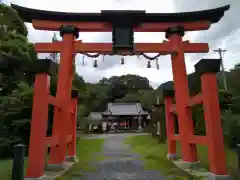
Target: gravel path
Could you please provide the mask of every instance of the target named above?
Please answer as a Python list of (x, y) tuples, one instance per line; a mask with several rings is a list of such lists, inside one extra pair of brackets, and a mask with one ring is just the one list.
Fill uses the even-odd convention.
[(104, 160), (92, 165), (96, 166), (96, 171), (89, 173), (84, 174), (81, 178), (75, 180), (164, 180), (165, 178), (161, 176), (159, 171), (148, 171), (144, 170), (142, 162), (138, 160), (140, 155), (132, 153), (129, 145), (124, 144), (124, 138), (135, 135), (142, 135), (140, 134), (112, 134), (110, 135), (105, 135), (101, 137), (106, 138), (103, 149), (102, 154), (105, 156), (110, 157)]

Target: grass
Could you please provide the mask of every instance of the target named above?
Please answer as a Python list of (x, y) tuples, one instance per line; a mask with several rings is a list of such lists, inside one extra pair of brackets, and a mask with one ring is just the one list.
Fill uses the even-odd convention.
[[(226, 154), (227, 164), (228, 170), (231, 176), (235, 180), (239, 180), (240, 178), (240, 173), (238, 167), (237, 158), (236, 153), (232, 150), (228, 148), (225, 149)], [(208, 170), (209, 168), (208, 158), (207, 153), (208, 155), (208, 150), (206, 146), (197, 146), (198, 150), (198, 154), (201, 166), (202, 167)], [(180, 143), (177, 144), (178, 148), (178, 149), (180, 149)], [(178, 151), (178, 155), (180, 158), (180, 150), (179, 150)]]
[[(126, 139), (125, 143), (130, 144), (133, 150), (141, 155), (144, 162), (146, 170), (161, 170), (162, 175), (170, 176), (168, 175), (180, 176), (169, 180), (182, 180), (187, 174), (181, 170), (177, 168), (166, 158), (167, 150), (167, 144), (158, 144), (157, 140), (147, 135), (142, 136), (136, 136), (130, 137)], [(91, 171), (95, 169), (88, 164), (94, 159), (94, 161), (99, 160), (105, 159), (105, 157), (100, 155), (96, 156), (93, 154), (101, 151), (104, 139), (78, 139), (77, 144), (77, 155), (79, 162), (74, 165), (70, 170), (61, 177), (58, 178), (58, 180), (71, 180), (75, 176), (81, 176), (80, 172), (85, 171)], [(235, 180), (240, 179), (240, 174), (238, 171), (238, 166), (236, 154), (235, 152), (229, 149), (226, 149), (227, 163), (230, 174)], [(0, 172), (1, 180), (11, 180), (12, 160), (0, 160)], [(207, 147), (203, 146), (198, 146), (198, 153), (200, 162), (202, 167), (208, 169)], [(180, 145), (178, 142), (177, 147), (178, 151), (178, 155), (180, 158)], [(25, 168), (27, 165), (27, 160), (25, 160)]]
[[(140, 153), (145, 164), (145, 168), (151, 170), (159, 170), (165, 175), (172, 175), (181, 176), (178, 178), (173, 179), (175, 180), (182, 179), (186, 174), (180, 170), (176, 168), (174, 164), (173, 164), (166, 158), (167, 150), (167, 145), (165, 144), (158, 144), (156, 139), (152, 138), (152, 136), (146, 135), (142, 136), (137, 136), (128, 138), (126, 141), (127, 144), (130, 144), (134, 152)], [(239, 174), (237, 159), (236, 154), (233, 150), (226, 148), (226, 150), (227, 166), (230, 174), (233, 179), (234, 180), (239, 180), (240, 178), (240, 172)], [(201, 167), (206, 168), (204, 169), (209, 169), (209, 166), (207, 152), (207, 147), (205, 146), (198, 146), (198, 153), (199, 159), (201, 163)], [(180, 147), (180, 143), (177, 143), (177, 153), (178, 157), (181, 157)]]
[(72, 180), (75, 176), (79, 177), (82, 175), (81, 172), (86, 171), (92, 171), (95, 169), (89, 165), (89, 162), (93, 161), (99, 161), (105, 159), (105, 157), (101, 155), (95, 155), (95, 153), (101, 152), (104, 140), (105, 139), (78, 139), (77, 144), (77, 153), (78, 161), (77, 163), (73, 165), (73, 167), (62, 176), (57, 178), (57, 180)]
[[(4, 160), (0, 159), (0, 174), (1, 180), (11, 180), (12, 166), (12, 160)], [(25, 170), (27, 166), (27, 161), (26, 159), (24, 164)]]
[(174, 178), (169, 178), (172, 180), (181, 180), (185, 179), (188, 175), (187, 173), (177, 168), (172, 162), (168, 160), (166, 155), (167, 153), (167, 145), (165, 144), (158, 144), (157, 140), (153, 138), (149, 135), (143, 135), (141, 136), (136, 136), (130, 137), (126, 139), (125, 143), (130, 145), (131, 146), (133, 151), (141, 155), (141, 160), (143, 160), (145, 167), (146, 170), (160, 170), (161, 174), (165, 176), (171, 176)]
[[(72, 177), (76, 175), (81, 175), (80, 172), (83, 171), (89, 171), (94, 170), (94, 169), (87, 164), (92, 160), (94, 152), (100, 152), (104, 141), (103, 139), (78, 139), (77, 144), (77, 156), (79, 160), (70, 170), (61, 177), (58, 178), (58, 180), (72, 180)], [(1, 180), (11, 180), (12, 164), (12, 160), (4, 160), (0, 159), (0, 174)], [(94, 156), (94, 160), (101, 160), (106, 158), (100, 155), (95, 157)], [(24, 165), (26, 171), (27, 164), (27, 160), (25, 160), (25, 164)]]

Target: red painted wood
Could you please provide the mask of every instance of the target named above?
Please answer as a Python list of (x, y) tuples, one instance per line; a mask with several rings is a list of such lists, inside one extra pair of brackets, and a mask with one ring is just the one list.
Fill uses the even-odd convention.
[[(111, 24), (107, 23), (91, 22), (60, 22), (52, 21), (38, 20), (34, 20), (33, 19), (32, 24), (35, 29), (41, 30), (45, 30), (58, 31), (63, 24), (68, 25), (72, 25), (76, 26), (79, 30), (81, 32), (111, 32), (112, 28)], [(135, 32), (164, 32), (170, 27), (174, 27), (180, 25), (184, 26), (185, 30), (187, 31), (206, 30), (210, 28), (211, 24), (210, 22), (206, 21), (202, 21), (198, 22), (192, 22), (172, 23), (145, 23), (134, 29)]]
[(225, 153), (223, 135), (221, 117), (220, 109), (219, 104), (218, 90), (217, 79), (216, 74), (203, 74), (201, 78), (202, 95), (203, 99), (204, 114), (206, 125), (206, 132), (208, 144), (208, 154), (209, 160), (210, 170), (213, 174), (220, 175), (227, 175), (226, 159), (226, 155)]
[(184, 49), (181, 36), (177, 34), (172, 34), (169, 38), (170, 43), (172, 44), (172, 48), (174, 49), (178, 49), (177, 54), (175, 55), (171, 55), (172, 62), (172, 66), (174, 85), (175, 93), (176, 107), (176, 111), (178, 116), (179, 128), (181, 143), (181, 147), (182, 157), (183, 161), (190, 162), (196, 162), (198, 161), (197, 154), (197, 149), (195, 144), (189, 144), (187, 141), (186, 137), (192, 136), (194, 133), (192, 117), (191, 113), (191, 109), (187, 108), (186, 107), (189, 97), (189, 93), (188, 82), (185, 64), (184, 53)]
[(46, 138), (47, 132), (48, 110), (48, 105), (49, 83), (49, 76), (46, 74), (37, 74), (35, 78), (34, 88), (34, 92), (32, 114), (31, 129), (30, 136), (29, 151), (28, 164), (26, 176), (28, 178), (38, 178), (43, 176), (44, 174), (45, 157), (46, 153), (46, 146), (47, 142)]

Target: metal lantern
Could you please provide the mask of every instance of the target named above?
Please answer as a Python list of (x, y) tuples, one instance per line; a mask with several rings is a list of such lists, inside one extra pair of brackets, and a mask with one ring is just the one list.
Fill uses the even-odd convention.
[(98, 67), (97, 60), (95, 58), (93, 66), (94, 68)]
[(149, 59), (147, 66), (147, 68), (151, 68), (151, 63)]
[(124, 65), (124, 57), (121, 57), (121, 65)]

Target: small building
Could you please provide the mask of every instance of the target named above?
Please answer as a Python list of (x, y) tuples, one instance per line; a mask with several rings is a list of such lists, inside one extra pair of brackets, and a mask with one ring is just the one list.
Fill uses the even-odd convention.
[(148, 125), (149, 123), (150, 117), (149, 119), (150, 114), (146, 111), (144, 111), (140, 103), (108, 103), (106, 109), (106, 111), (102, 112), (92, 112), (89, 114), (88, 119), (89, 129), (93, 130), (100, 127), (106, 130), (106, 129), (123, 130), (140, 130), (144, 127)]
[(149, 114), (148, 112), (143, 110), (141, 104), (139, 103), (108, 103), (106, 111), (101, 113), (102, 115), (102, 121), (107, 122), (107, 124), (114, 125), (116, 129), (125, 129), (140, 130), (145, 126), (148, 124), (148, 118), (147, 118)]

